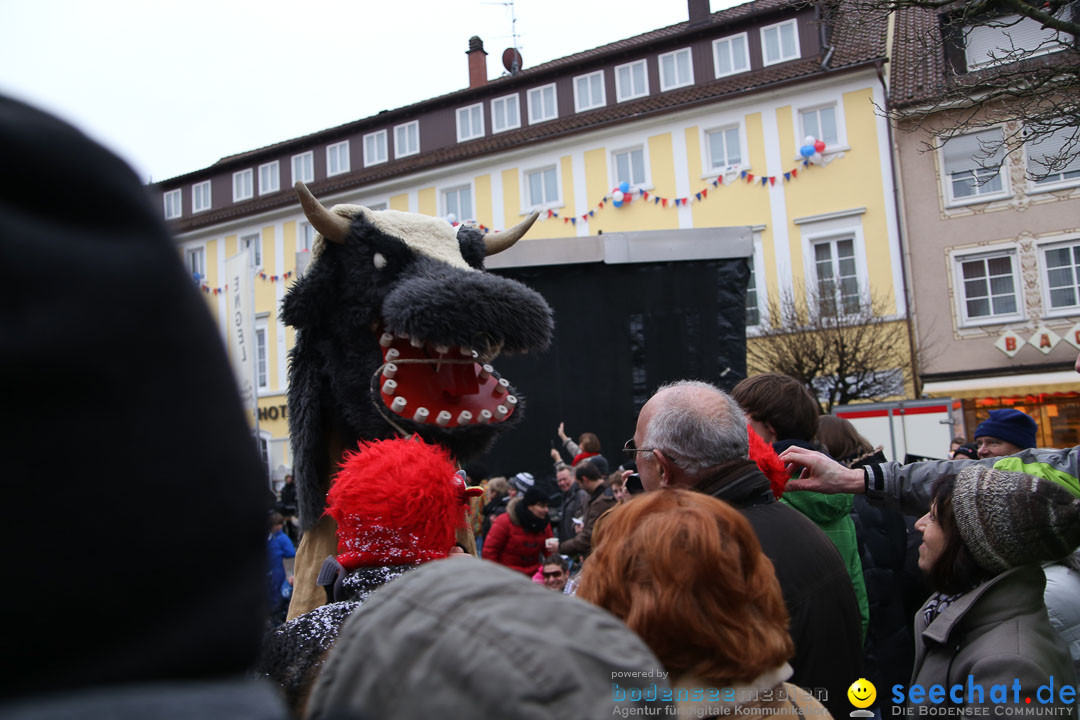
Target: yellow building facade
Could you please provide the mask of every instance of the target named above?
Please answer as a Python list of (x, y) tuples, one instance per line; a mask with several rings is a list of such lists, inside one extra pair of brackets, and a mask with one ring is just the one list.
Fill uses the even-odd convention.
[[(817, 287), (824, 277), (853, 278), (860, 290), (888, 299), (890, 313), (900, 322), (905, 318), (904, 288), (887, 123), (874, 109), (885, 104), (878, 64), (866, 61), (839, 72), (820, 73), (821, 46), (815, 56), (805, 40), (803, 54), (812, 56), (814, 73), (754, 89), (671, 103), (667, 109), (557, 132), (491, 150), (351, 183), (308, 183), (324, 205), (345, 203), (443, 216), (495, 229), (510, 227), (535, 209), (542, 215), (522, 244), (619, 232), (666, 231), (675, 239), (682, 230), (743, 225), (753, 228), (752, 278), (748, 293), (748, 335), (751, 341), (767, 318), (767, 303), (794, 287)], [(286, 197), (305, 149), (297, 140), (279, 150), (279, 201), (206, 221), (184, 219), (174, 225), (180, 248), (222, 330), (226, 334), (225, 261), (243, 247), (258, 247), (255, 278), (259, 434), (270, 469), (290, 467), (286, 405), (288, 356), (295, 334), (280, 321), (280, 304), (303, 264), (313, 236), (296, 201)], [(712, 14), (712, 29), (692, 30), (694, 47), (712, 48), (714, 61), (731, 36), (724, 12)], [(494, 112), (503, 79), (471, 91), (493, 97), (483, 105), (486, 137), (496, 138)], [(243, 163), (261, 172), (269, 152), (221, 161), (234, 176)], [(531, 130), (532, 90), (521, 82), (521, 133)], [(365, 138), (349, 149), (354, 167), (367, 166), (370, 134), (356, 131)], [(619, 110), (618, 57), (607, 75), (608, 105)], [(573, 95), (584, 67), (577, 62), (558, 72)], [(799, 152), (809, 134), (827, 145), (809, 161)], [(194, 176), (161, 183), (162, 193), (185, 193)], [(391, 134), (410, 116), (407, 108), (389, 120)], [(629, 190), (618, 208), (615, 193), (623, 182)], [(767, 51), (769, 26), (760, 28), (761, 47)], [(706, 65), (693, 56), (699, 84)], [(658, 51), (656, 73), (664, 70), (664, 53)], [(315, 147), (315, 170), (319, 169), (322, 147)], [(553, 62), (534, 70), (551, 74)], [(460, 218), (453, 211), (467, 206), (469, 211)], [(568, 99), (559, 97), (560, 114)]]

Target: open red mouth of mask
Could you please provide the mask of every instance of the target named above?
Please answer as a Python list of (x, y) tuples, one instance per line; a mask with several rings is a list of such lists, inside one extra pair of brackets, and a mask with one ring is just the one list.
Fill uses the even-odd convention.
[(470, 348), (434, 345), (402, 332), (393, 333), (381, 328), (377, 333), (383, 361), (378, 382), (382, 403), (399, 417), (421, 424), (452, 428), (503, 422), (513, 414), (519, 403), (508, 381), (498, 376), (490, 364), (481, 364), (477, 353)]

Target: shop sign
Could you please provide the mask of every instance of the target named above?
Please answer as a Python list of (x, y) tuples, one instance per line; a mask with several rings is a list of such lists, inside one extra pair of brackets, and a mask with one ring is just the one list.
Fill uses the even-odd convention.
[(1015, 356), (1026, 342), (1024, 338), (1012, 330), (1008, 330), (1001, 335), (995, 345), (998, 349), (1011, 358)]
[(1035, 347), (1044, 354), (1048, 354), (1061, 340), (1061, 337), (1045, 326), (1040, 326), (1028, 340), (1029, 344)]

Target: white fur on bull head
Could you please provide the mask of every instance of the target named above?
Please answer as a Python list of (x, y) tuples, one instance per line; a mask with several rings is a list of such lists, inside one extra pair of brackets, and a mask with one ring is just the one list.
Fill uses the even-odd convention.
[[(428, 216), (391, 210), (375, 211), (356, 205), (337, 205), (328, 210), (312, 195), (304, 183), (297, 181), (295, 188), (306, 216), (317, 232), (312, 252), (312, 262), (318, 259), (326, 241), (343, 244), (355, 215), (362, 214), (366, 220), (380, 231), (402, 240), (416, 252), (464, 270), (474, 270), (462, 257), (457, 239), (457, 232), (444, 220)], [(507, 249), (517, 242), (529, 229), (538, 217), (539, 212), (533, 212), (529, 217), (508, 230), (489, 233), (484, 236), (485, 254), (489, 256)]]

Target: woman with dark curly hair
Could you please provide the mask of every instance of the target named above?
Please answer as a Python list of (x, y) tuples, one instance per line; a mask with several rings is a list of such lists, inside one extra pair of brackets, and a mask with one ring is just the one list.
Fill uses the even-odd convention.
[(616, 614), (648, 644), (669, 673), (680, 713), (697, 716), (753, 714), (830, 717), (827, 710), (805, 691), (785, 682), (792, 672), (787, 662), (795, 650), (787, 629), (788, 614), (771, 562), (764, 556), (752, 528), (740, 513), (724, 502), (689, 490), (666, 489), (638, 496), (608, 512), (596, 526), (594, 551), (585, 565), (577, 595)]
[[(1009, 704), (1025, 708), (1034, 703), (1070, 709), (1076, 702), (1076, 674), (1064, 645), (1051, 626), (1043, 599), (1045, 580), (1040, 562), (1066, 557), (1080, 542), (1080, 499), (1055, 481), (971, 464), (955, 475), (942, 476), (933, 486), (931, 510), (915, 524), (924, 533), (918, 562), (936, 592), (915, 617), (916, 659), (908, 694), (909, 704), (922, 704), (935, 686), (943, 689), (937, 703), (959, 708)], [(1072, 696), (1063, 698), (1062, 688), (1068, 688)], [(1053, 686), (1049, 696), (1040, 686)]]

